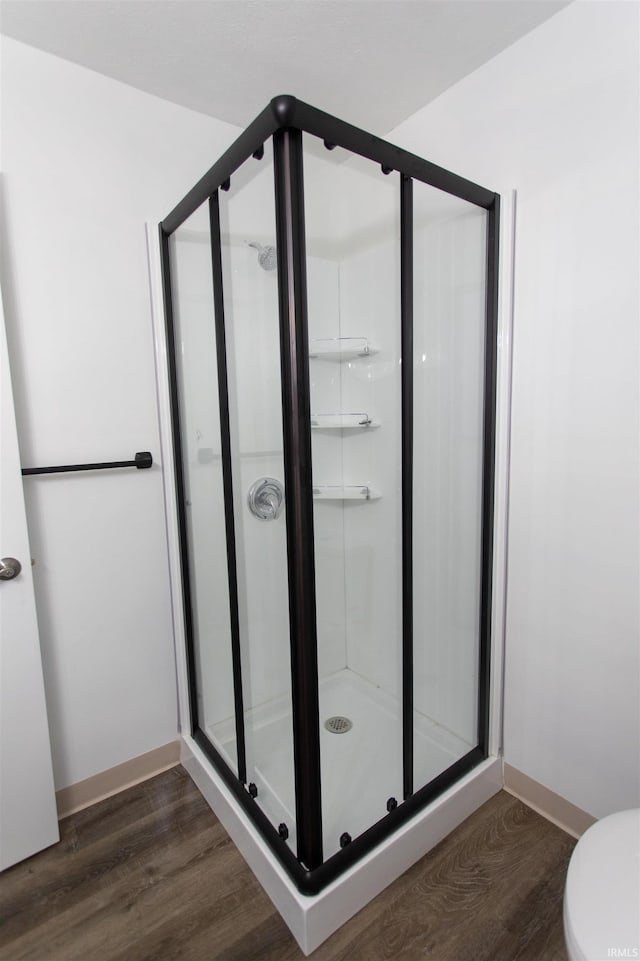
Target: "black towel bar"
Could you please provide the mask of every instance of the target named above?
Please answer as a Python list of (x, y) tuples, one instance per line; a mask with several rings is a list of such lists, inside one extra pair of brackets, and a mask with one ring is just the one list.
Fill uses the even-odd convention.
[(151, 467), (153, 463), (152, 453), (145, 451), (136, 453), (134, 460), (96, 463), (42, 467), (28, 468), (22, 468), (22, 474), (23, 476), (53, 473), (108, 469), (117, 468), (135, 467), (139, 469), (147, 469)]

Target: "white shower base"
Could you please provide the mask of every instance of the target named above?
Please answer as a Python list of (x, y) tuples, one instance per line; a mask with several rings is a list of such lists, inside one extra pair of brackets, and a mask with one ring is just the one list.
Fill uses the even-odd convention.
[[(386, 803), (390, 796), (402, 801), (402, 718), (398, 708), (398, 701), (353, 671), (345, 669), (320, 680), (319, 691), (323, 839), (325, 860), (340, 849), (339, 838), (346, 831), (354, 838), (386, 815)], [(295, 853), (296, 849), (294, 774), (291, 707), (288, 698), (282, 697), (245, 713), (247, 781), (253, 781), (258, 789), (257, 803), (275, 826), (284, 822), (289, 830), (288, 844)], [(414, 750), (417, 788), (431, 780), (468, 752), (473, 746), (424, 715), (414, 712)], [(232, 720), (213, 727), (207, 732), (228, 758), (237, 756)], [(352, 729), (343, 734), (333, 734), (325, 729), (324, 722), (334, 715), (347, 716), (353, 723)]]
[(502, 760), (491, 756), (449, 789), (317, 895), (307, 896), (300, 893), (221, 779), (212, 768), (206, 757), (190, 736), (182, 736), (181, 762), (225, 828), (291, 931), (304, 954), (308, 955), (343, 924), (437, 844), (479, 807), (502, 788)]
[[(303, 952), (307, 955), (441, 840), (502, 787), (502, 767), (500, 758), (490, 756), (316, 896), (302, 895), (196, 743), (188, 736), (183, 736), (181, 760), (287, 924)], [(386, 814), (386, 800), (390, 795), (402, 799), (402, 775), (401, 722), (396, 701), (352, 671), (343, 670), (320, 681), (322, 786), (325, 859), (338, 850), (338, 837), (345, 830), (355, 837)], [(285, 699), (278, 699), (246, 713), (248, 776), (258, 787), (257, 802), (275, 825), (285, 822), (291, 832), (288, 843), (295, 851), (295, 817), (291, 710)], [(415, 714), (416, 767), (434, 777), (469, 750), (468, 744), (422, 715)], [(231, 723), (217, 725), (208, 733), (233, 758), (235, 749)], [(323, 723), (331, 715), (347, 715), (353, 722), (353, 729), (344, 735), (329, 734)]]

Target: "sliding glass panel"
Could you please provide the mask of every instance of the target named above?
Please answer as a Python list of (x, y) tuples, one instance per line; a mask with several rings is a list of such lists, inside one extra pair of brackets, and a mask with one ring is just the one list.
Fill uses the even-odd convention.
[(237, 774), (234, 695), (222, 468), (210, 235), (208, 205), (204, 204), (170, 238), (172, 294), (185, 498), (185, 516), (192, 609), (197, 724)]
[(414, 433), (413, 518), (414, 661), (414, 790), (420, 788), (478, 744), (479, 635), (481, 568), (481, 521), (484, 385), (486, 253), (486, 211), (416, 181), (414, 187)]
[(257, 785), (257, 803), (276, 827), (285, 822), (289, 831), (288, 842), (294, 851), (296, 845), (286, 527), (285, 505), (279, 503), (284, 482), (277, 265), (272, 141), (267, 142), (262, 160), (250, 159), (232, 176), (229, 191), (219, 193), (232, 456), (247, 761), (247, 782)]
[(386, 815), (388, 798), (402, 799), (401, 602), (399, 192), (399, 175), (384, 176), (379, 166), (337, 148), (329, 152), (320, 141), (305, 136), (305, 189), (317, 613), (324, 859), (339, 851), (341, 835), (357, 836)]

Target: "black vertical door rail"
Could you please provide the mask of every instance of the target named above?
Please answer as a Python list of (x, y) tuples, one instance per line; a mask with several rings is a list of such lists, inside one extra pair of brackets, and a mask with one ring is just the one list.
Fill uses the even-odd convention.
[(212, 270), (220, 428), (224, 500), (231, 639), (236, 736), (238, 775), (239, 781), (246, 782), (246, 755), (239, 618), (233, 483), (228, 387), (222, 260), (220, 225), (219, 194), (216, 190), (209, 200), (209, 210)]
[(273, 136), (276, 209), (277, 261), (279, 300), (283, 429), (292, 685), (292, 700), (298, 860), (311, 872), (323, 861), (318, 675), (313, 517), (311, 429), (304, 213), (302, 135), (300, 130), (284, 127)]
[(401, 446), (402, 473), (401, 478), (402, 513), (402, 706), (403, 728), (403, 797), (406, 801), (413, 793), (413, 549), (412, 545), (413, 525), (413, 282), (413, 180), (401, 173), (400, 177), (401, 323)]

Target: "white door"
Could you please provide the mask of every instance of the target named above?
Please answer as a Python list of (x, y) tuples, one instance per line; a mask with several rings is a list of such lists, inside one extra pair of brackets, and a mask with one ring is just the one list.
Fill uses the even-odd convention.
[[(59, 837), (48, 726), (30, 557), (4, 321), (0, 296), (0, 559), (0, 713), (0, 871), (57, 841)], [(21, 571), (13, 577), (15, 559), (21, 564)]]

